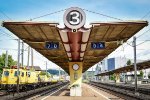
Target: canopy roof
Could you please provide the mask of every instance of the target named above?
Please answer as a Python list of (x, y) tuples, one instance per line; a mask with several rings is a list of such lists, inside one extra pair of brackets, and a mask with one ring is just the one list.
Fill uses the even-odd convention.
[[(105, 23), (101, 22), (91, 23), (92, 27), (88, 29), (85, 29), (85, 31), (80, 31), (80, 30), (75, 33), (71, 32), (66, 33), (68, 38), (70, 42), (66, 42), (62, 39), (65, 38), (64, 33), (60, 30), (65, 30), (68, 28), (61, 29), (57, 27), (58, 23), (48, 22), (3, 22), (3, 26), (7, 28), (10, 31), (32, 47), (33, 48), (44, 56), (48, 59), (56, 64), (62, 68), (68, 73), (69, 73), (68, 61), (82, 61), (83, 63), (83, 72), (85, 71), (95, 64), (102, 60), (116, 49), (120, 44), (118, 45), (117, 41), (126, 41), (144, 27), (148, 25), (148, 21), (131, 21), (129, 22), (107, 22)], [(55, 50), (49, 50), (45, 48), (45, 42), (48, 41), (59, 42), (59, 49)], [(99, 41), (103, 41), (107, 44), (105, 44), (106, 48), (104, 49), (99, 50), (93, 49), (91, 47), (91, 42), (101, 42)], [(67, 51), (67, 47), (68, 48), (66, 44), (70, 44), (69, 45), (71, 49), (70, 51)], [(86, 39), (87, 37), (87, 41), (85, 41)], [(72, 39), (77, 38), (74, 40)], [(73, 42), (76, 41), (75, 43)]]
[[(102, 76), (107, 75), (111, 75), (115, 73), (119, 73), (128, 72), (134, 71), (134, 65), (128, 65), (130, 66), (121, 67), (117, 69), (105, 72), (95, 75), (98, 76)], [(149, 61), (145, 61), (143, 62), (137, 63), (137, 70), (147, 69), (150, 68), (150, 59)]]

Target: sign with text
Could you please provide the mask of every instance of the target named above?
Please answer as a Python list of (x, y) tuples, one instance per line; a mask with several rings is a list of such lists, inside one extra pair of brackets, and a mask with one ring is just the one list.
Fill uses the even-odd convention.
[(85, 24), (86, 18), (85, 12), (80, 8), (76, 7), (72, 7), (68, 9), (67, 9), (64, 14), (64, 18), (63, 16), (64, 23), (68, 28), (73, 29), (79, 29), (80, 28)]
[(105, 42), (91, 42), (91, 48), (94, 49), (105, 49)]
[(59, 47), (59, 42), (45, 42), (45, 48), (48, 49), (58, 49)]

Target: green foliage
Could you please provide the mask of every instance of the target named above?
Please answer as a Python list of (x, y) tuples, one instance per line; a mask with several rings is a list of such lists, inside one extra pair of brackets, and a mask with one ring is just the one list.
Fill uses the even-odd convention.
[[(1, 78), (2, 70), (4, 68), (5, 64), (5, 60), (6, 54), (2, 53), (4, 54), (0, 55), (0, 76)], [(8, 66), (6, 67), (10, 68), (10, 66), (17, 65), (17, 62), (13, 60), (12, 56), (10, 55), (8, 55)]]
[(130, 59), (127, 61), (127, 65), (131, 65), (131, 61)]
[(144, 73), (141, 69), (140, 72), (140, 76), (143, 77)]
[[(15, 65), (17, 65), (17, 62), (13, 60), (12, 56), (10, 55), (8, 55), (8, 67)], [(5, 65), (5, 60), (6, 54), (3, 53), (0, 57), (0, 67), (4, 67)]]
[(47, 75), (47, 77), (51, 77), (51, 75), (48, 71), (47, 74), (45, 73), (47, 72), (42, 71), (42, 73), (41, 71), (39, 75), (43, 75)]
[(110, 80), (115, 80), (115, 75), (113, 74), (114, 75), (110, 75)]

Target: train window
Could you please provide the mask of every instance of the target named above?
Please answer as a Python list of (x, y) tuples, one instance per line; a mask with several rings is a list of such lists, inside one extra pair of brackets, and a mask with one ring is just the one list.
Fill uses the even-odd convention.
[[(17, 71), (15, 71), (14, 76), (17, 76)], [(20, 72), (19, 70), (19, 74), (20, 76)]]
[(24, 72), (22, 72), (21, 76), (24, 77)]
[(9, 71), (4, 71), (4, 75), (7, 76), (9, 76)]
[(31, 73), (29, 71), (28, 73), (28, 77), (30, 77)]

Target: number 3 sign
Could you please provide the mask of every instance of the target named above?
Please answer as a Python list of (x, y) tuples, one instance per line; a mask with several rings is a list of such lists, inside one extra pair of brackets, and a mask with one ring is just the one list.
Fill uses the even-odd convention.
[(77, 7), (72, 7), (70, 8), (65, 11), (63, 21), (64, 19), (64, 23), (68, 28), (73, 29), (77, 29), (81, 27), (85, 24), (86, 16), (83, 10)]

